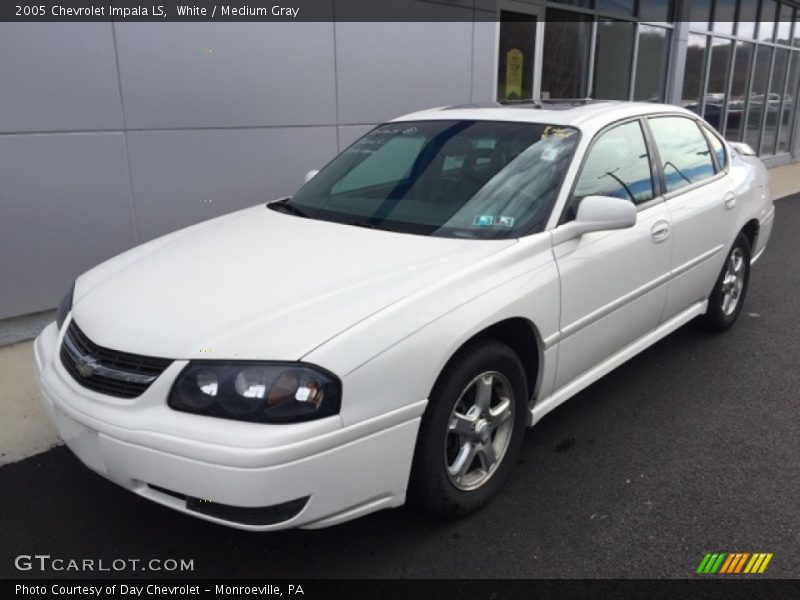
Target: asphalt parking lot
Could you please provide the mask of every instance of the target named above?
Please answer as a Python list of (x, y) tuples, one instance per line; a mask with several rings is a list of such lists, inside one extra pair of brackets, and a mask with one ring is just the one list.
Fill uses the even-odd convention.
[[(800, 272), (800, 195), (778, 202), (776, 224), (770, 247), (753, 270), (748, 296), (740, 321), (726, 334), (709, 335), (687, 325), (581, 393), (529, 431), (511, 483), (489, 507), (469, 519), (439, 523), (406, 508), (386, 511), (326, 530), (256, 534), (224, 528), (179, 514), (126, 492), (84, 468), (63, 446), (0, 468), (0, 577), (82, 576), (78, 573), (19, 572), (13, 566), (15, 555), (41, 553), (68, 558), (193, 558), (196, 576), (219, 577), (691, 577), (706, 552), (770, 552), (775, 554), (764, 576), (800, 578)], [(117, 575), (148, 576), (139, 572), (122, 572)]]

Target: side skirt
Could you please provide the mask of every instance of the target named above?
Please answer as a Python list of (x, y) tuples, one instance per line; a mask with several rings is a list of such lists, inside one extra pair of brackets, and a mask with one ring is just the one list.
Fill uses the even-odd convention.
[(625, 362), (697, 316), (706, 312), (708, 300), (704, 300), (691, 306), (609, 357), (563, 386), (547, 397), (536, 403), (530, 410), (531, 414), (528, 426), (532, 426), (545, 415), (576, 394), (608, 373)]

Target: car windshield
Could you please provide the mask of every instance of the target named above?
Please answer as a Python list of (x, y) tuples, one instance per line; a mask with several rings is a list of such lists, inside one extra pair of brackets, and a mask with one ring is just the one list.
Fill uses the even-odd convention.
[(421, 235), (488, 239), (514, 237), (543, 230), (577, 143), (577, 130), (567, 127), (530, 123), (463, 120), (395, 122), (378, 126), (345, 150), (281, 206), (271, 205), (299, 216)]

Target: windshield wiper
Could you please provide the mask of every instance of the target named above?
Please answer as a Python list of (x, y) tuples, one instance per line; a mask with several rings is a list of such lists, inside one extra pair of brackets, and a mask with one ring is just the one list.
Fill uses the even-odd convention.
[(269, 208), (304, 218), (309, 218), (309, 216), (306, 212), (294, 205), (289, 203), (289, 198), (275, 202), (273, 202), (266, 204)]
[(479, 236), (475, 233), (471, 231), (463, 229), (453, 230), (453, 236), (457, 238), (468, 239), (479, 239)]

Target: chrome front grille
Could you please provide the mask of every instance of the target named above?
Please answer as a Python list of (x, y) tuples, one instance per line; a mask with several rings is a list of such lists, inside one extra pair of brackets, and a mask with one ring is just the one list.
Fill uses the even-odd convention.
[(163, 358), (149, 357), (107, 349), (92, 342), (80, 329), (72, 319), (64, 336), (60, 352), (61, 361), (65, 368), (80, 385), (99, 393), (124, 398), (133, 398), (141, 395), (158, 376), (171, 364), (172, 360)]

